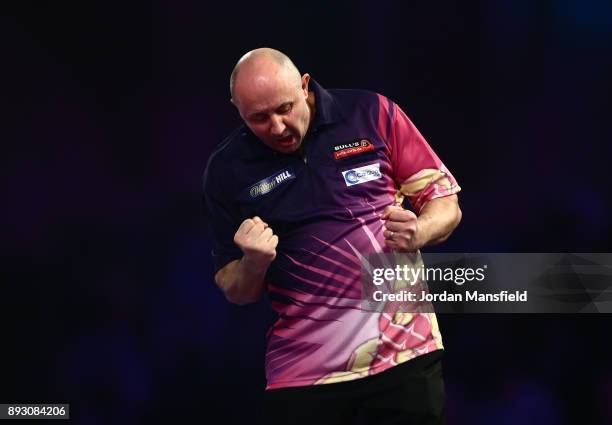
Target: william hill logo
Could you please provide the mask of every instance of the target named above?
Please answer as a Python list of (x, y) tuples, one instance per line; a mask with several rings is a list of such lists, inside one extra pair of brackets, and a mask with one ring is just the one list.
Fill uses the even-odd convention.
[(249, 193), (252, 198), (256, 198), (258, 196), (263, 195), (271, 191), (283, 183), (290, 180), (295, 178), (295, 174), (291, 168), (287, 168), (279, 172), (256, 183), (249, 188)]

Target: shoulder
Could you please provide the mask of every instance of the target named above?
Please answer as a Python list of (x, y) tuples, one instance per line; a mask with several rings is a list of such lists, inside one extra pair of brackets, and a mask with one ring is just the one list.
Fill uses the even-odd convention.
[(337, 104), (345, 114), (350, 115), (357, 113), (365, 114), (379, 119), (381, 115), (392, 115), (393, 111), (397, 106), (391, 99), (384, 95), (375, 91), (359, 89), (332, 89), (329, 90)]
[(243, 151), (244, 141), (244, 137), (247, 131), (245, 125), (241, 125), (236, 128), (224, 139), (216, 147), (211, 154), (206, 164), (203, 176), (203, 181), (204, 189), (214, 187), (218, 181), (217, 176), (227, 173), (228, 168), (232, 168), (232, 163), (239, 161)]
[(384, 140), (389, 132), (389, 128), (397, 112), (397, 106), (391, 99), (384, 95), (374, 91), (354, 89), (332, 89), (331, 92), (342, 113), (346, 123), (361, 128), (367, 127), (376, 129)]
[(329, 92), (331, 93), (335, 100), (341, 108), (348, 107), (356, 107), (373, 106), (377, 105), (380, 95), (374, 91), (359, 89), (330, 89)]

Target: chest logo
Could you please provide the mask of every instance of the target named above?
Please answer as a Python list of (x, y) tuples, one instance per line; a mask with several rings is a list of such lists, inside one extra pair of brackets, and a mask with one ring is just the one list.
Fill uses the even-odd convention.
[(374, 146), (369, 140), (365, 139), (361, 139), (354, 141), (341, 144), (334, 146), (333, 150), (334, 158), (337, 160), (350, 156), (374, 150)]
[(372, 164), (349, 170), (347, 170), (342, 172), (345, 182), (347, 186), (351, 186), (382, 178), (382, 175), (380, 171), (380, 165), (381, 164), (377, 163)]
[(282, 184), (290, 180), (295, 178), (295, 174), (291, 168), (287, 168), (280, 171), (271, 176), (264, 179), (256, 183), (249, 188), (249, 194), (253, 199), (261, 195), (268, 193)]

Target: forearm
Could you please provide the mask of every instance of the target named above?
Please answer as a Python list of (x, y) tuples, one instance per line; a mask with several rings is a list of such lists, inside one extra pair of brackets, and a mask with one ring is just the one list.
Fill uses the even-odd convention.
[(217, 272), (215, 276), (215, 280), (217, 284), (223, 291), (228, 301), (240, 305), (256, 302), (260, 298), (265, 286), (265, 281), (264, 279), (267, 268), (257, 267), (249, 262), (246, 257), (242, 257), (242, 259), (233, 261), (229, 263)]
[(417, 218), (418, 238), (418, 246), (434, 245), (443, 242), (450, 236), (461, 220), (462, 214), (458, 204), (458, 199), (456, 195), (449, 196), (435, 199), (426, 203)]

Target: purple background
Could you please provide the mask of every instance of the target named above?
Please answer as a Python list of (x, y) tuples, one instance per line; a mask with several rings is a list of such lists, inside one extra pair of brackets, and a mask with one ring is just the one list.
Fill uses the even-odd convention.
[[(222, 423), (210, 417), (221, 414), (226, 423), (245, 424), (257, 416), (263, 381), (264, 332), (274, 317), (265, 301), (244, 308), (228, 304), (213, 283), (210, 250), (201, 209), (201, 176), (210, 151), (240, 120), (229, 101), (228, 78), (235, 61), (249, 49), (267, 45), (283, 50), (325, 87), (363, 88), (381, 92), (399, 103), (459, 180), (464, 220), (449, 242), (435, 249), (453, 252), (611, 252), (612, 237), (610, 226), (612, 192), (608, 169), (611, 147), (612, 4), (601, 1), (368, 2), (223, 2), (213, 5), (196, 0), (148, 4), (116, 3), (20, 2), (20, 7), (3, 5), (0, 23), (2, 88), (1, 249), (2, 350), (0, 402), (70, 402), (75, 424), (105, 424), (180, 423)], [(612, 422), (612, 347), (609, 341), (611, 317), (603, 315), (443, 315), (439, 319), (447, 350), (445, 364), (450, 424), (602, 424)]]

